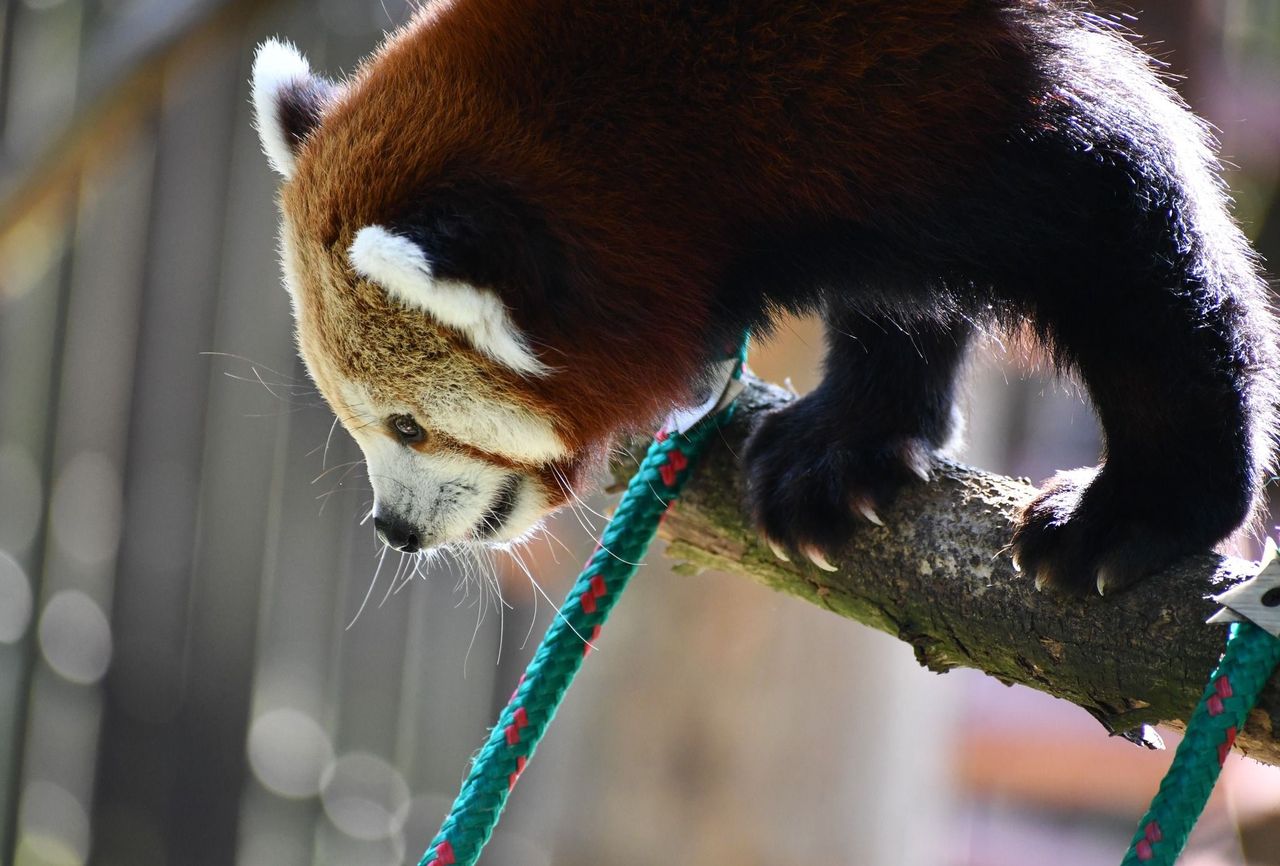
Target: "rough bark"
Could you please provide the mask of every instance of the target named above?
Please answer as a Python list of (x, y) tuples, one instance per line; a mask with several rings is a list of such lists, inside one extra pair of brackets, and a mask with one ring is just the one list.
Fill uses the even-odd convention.
[[(1160, 721), (1178, 728), (1190, 714), (1224, 646), (1225, 628), (1204, 623), (1217, 607), (1208, 597), (1249, 576), (1253, 564), (1208, 552), (1181, 561), (1167, 571), (1115, 597), (1074, 599), (1035, 590), (1032, 580), (1014, 570), (1007, 548), (1016, 515), (1036, 490), (1030, 484), (947, 461), (937, 465), (933, 482), (914, 485), (882, 512), (886, 527), (863, 526), (835, 559), (839, 571), (830, 574), (808, 564), (780, 562), (758, 538), (743, 507), (743, 480), (737, 458), (754, 418), (793, 399), (781, 389), (751, 379), (736, 415), (663, 525), (668, 555), (692, 570), (711, 568), (744, 576), (910, 642), (921, 664), (941, 673), (959, 665), (979, 669), (1008, 684), (1019, 683), (1078, 704), (1117, 733)], [(1280, 677), (1273, 677), (1236, 746), (1259, 761), (1280, 766)], [(621, 458), (613, 468), (617, 478), (626, 478), (635, 463)]]

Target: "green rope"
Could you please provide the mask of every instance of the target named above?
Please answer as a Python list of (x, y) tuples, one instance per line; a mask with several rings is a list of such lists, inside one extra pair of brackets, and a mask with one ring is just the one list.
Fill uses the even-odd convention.
[(1185, 736), (1150, 808), (1141, 821), (1122, 866), (1169, 866), (1175, 862), (1208, 799), (1237, 734), (1273, 671), (1280, 665), (1280, 640), (1252, 623), (1236, 623), (1231, 628), (1225, 652), (1188, 724)]
[[(658, 434), (632, 479), (597, 547), (570, 590), (557, 620), (548, 630), (487, 741), (476, 758), (448, 815), (418, 866), (473, 866), (492, 833), (511, 791), (551, 721), (565, 693), (590, 650), (614, 604), (637, 569), (667, 509), (687, 481), (702, 450), (732, 413), (733, 405), (696, 425), (688, 433)], [(746, 353), (743, 343), (732, 378), (739, 379)]]
[[(732, 414), (733, 404), (685, 433), (658, 435), (631, 481), (599, 544), (569, 592), (559, 616), (547, 632), (483, 748), (476, 757), (449, 814), (419, 862), (419, 866), (474, 866), (492, 833), (509, 796), (617, 600), (636, 571), (669, 505), (679, 496), (707, 442)], [(1224, 656), (1213, 673), (1158, 793), (1139, 826), (1122, 866), (1170, 866), (1178, 857), (1211, 792), (1232, 744), (1272, 672), (1280, 665), (1280, 640), (1249, 622), (1232, 625)], [(745, 357), (745, 342), (732, 378), (739, 379)]]

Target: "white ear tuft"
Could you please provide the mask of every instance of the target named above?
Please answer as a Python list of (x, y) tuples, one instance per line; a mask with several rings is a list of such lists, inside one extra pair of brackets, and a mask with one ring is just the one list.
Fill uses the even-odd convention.
[(311, 92), (317, 83), (308, 63), (295, 46), (285, 40), (269, 39), (260, 45), (255, 52), (252, 76), (252, 98), (262, 147), (272, 167), (285, 178), (291, 177), (295, 164), (295, 153), (299, 140), (299, 132), (289, 127), (285, 113), (286, 104), (297, 96), (290, 91)]
[(477, 350), (521, 374), (543, 375), (550, 371), (531, 351), (524, 336), (515, 325), (501, 300), (492, 292), (460, 281), (434, 278), (430, 261), (422, 249), (412, 241), (379, 225), (369, 225), (358, 232), (349, 250), (350, 261), (358, 273), (381, 286), (393, 298), (409, 306), (426, 312), (438, 321), (463, 333)]
[[(417, 303), (412, 296), (413, 284), (418, 280), (425, 281), (429, 286), (432, 279), (431, 265), (420, 247), (407, 238), (395, 234), (382, 226), (371, 225), (363, 228), (357, 233), (349, 250), (349, 257), (356, 270), (366, 277), (379, 283), (392, 294), (409, 303)], [(402, 296), (407, 291), (410, 296)]]

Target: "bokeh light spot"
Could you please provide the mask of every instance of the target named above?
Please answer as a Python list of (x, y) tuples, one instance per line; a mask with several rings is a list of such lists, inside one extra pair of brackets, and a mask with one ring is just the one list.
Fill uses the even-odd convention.
[(97, 452), (83, 451), (71, 458), (59, 475), (54, 487), (51, 506), (51, 532), (59, 547), (74, 559), (91, 565), (114, 561), (119, 540), (121, 520), (121, 499), (119, 473), (115, 464), (104, 455)]
[(102, 610), (89, 596), (77, 590), (64, 590), (55, 594), (45, 606), (39, 625), (39, 643), (45, 659), (52, 669), (70, 681), (81, 684), (91, 684), (100, 680), (109, 666), (112, 650), (112, 642), (109, 624)]
[(292, 798), (304, 798), (316, 795), (320, 789), (322, 775), (333, 760), (333, 749), (328, 736), (316, 720), (300, 711), (288, 707), (264, 712), (253, 721), (248, 738), (248, 757), (255, 776), (264, 787), (281, 796)]
[(44, 780), (35, 780), (25, 786), (20, 802), (18, 851), (15, 861), (18, 866), (77, 866), (86, 860), (89, 844), (89, 823), (86, 809), (73, 795), (60, 786)]
[(21, 639), (25, 633), (31, 617), (33, 602), (33, 597), (29, 579), (20, 564), (4, 550), (0, 550), (0, 643), (15, 643)]
[(327, 769), (322, 780), (322, 800), (326, 814), (339, 830), (351, 837), (366, 840), (388, 838), (397, 833), (406, 818), (410, 802), (410, 791), (402, 776), (383, 759), (369, 753), (353, 752), (342, 756)]

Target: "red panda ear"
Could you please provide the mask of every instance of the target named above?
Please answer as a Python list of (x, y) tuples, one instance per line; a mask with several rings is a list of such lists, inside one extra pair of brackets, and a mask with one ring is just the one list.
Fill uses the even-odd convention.
[(332, 83), (313, 74), (307, 62), (296, 48), (288, 42), (272, 39), (261, 44), (255, 53), (252, 81), (252, 98), (262, 147), (272, 167), (285, 178), (292, 176), (297, 154), (309, 132), (319, 124), (324, 109), (332, 99), (336, 89)]
[(368, 225), (358, 231), (348, 252), (349, 260), (357, 273), (380, 286), (388, 295), (403, 304), (421, 311), (464, 335), (477, 350), (522, 375), (544, 375), (551, 371), (534, 354), (525, 335), (513, 321), (501, 298), (492, 290), (438, 273), (426, 250), (412, 239), (380, 225)]

